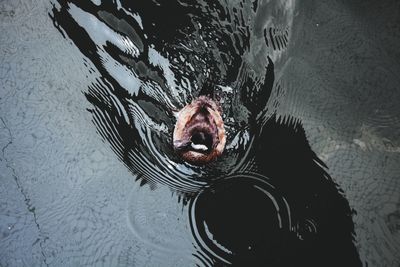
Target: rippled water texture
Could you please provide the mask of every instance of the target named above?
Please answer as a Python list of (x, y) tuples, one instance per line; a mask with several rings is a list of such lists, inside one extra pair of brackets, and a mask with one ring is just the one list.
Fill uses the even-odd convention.
[[(136, 0), (132, 1), (68, 1), (64, 0), (20, 1), (0, 1), (1, 50), (0, 127), (0, 266), (11, 266), (229, 266), (398, 266), (400, 262), (400, 101), (399, 81), (400, 4), (395, 1), (265, 1), (185, 1)], [(203, 94), (219, 103), (227, 136), (225, 149), (221, 157), (204, 166), (191, 165), (180, 158), (173, 149), (172, 135), (179, 111)]]

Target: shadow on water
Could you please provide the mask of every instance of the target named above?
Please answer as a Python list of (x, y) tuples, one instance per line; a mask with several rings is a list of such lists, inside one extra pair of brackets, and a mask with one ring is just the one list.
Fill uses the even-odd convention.
[[(53, 1), (51, 17), (62, 35), (70, 40), (95, 67), (101, 76), (87, 88), (82, 88), (87, 99), (92, 104), (91, 113), (98, 132), (111, 147), (116, 155), (137, 178), (141, 184), (149, 184), (152, 189), (161, 184), (168, 186), (188, 208), (188, 216), (196, 250), (194, 257), (204, 265), (214, 266), (227, 265), (261, 264), (275, 266), (361, 266), (353, 241), (354, 229), (350, 207), (342, 192), (325, 171), (326, 167), (311, 150), (300, 122), (294, 118), (277, 116), (275, 112), (282, 94), (285, 65), (289, 60), (293, 30), (292, 22), (296, 9), (294, 1), (198, 1), (194, 4), (187, 1), (103, 1), (60, 1)], [(206, 166), (192, 166), (181, 159), (173, 152), (172, 135), (178, 111), (200, 95), (208, 95), (220, 103), (227, 136), (227, 145), (222, 156)]]

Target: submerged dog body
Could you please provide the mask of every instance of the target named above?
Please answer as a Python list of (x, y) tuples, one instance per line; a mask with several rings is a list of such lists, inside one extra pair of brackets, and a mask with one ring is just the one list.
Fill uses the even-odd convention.
[[(93, 120), (102, 137), (109, 142), (116, 154), (134, 174), (138, 174), (143, 184), (165, 184), (191, 201), (193, 195), (215, 197), (212, 187), (215, 182), (229, 200), (241, 199), (240, 190), (225, 191), (225, 183), (219, 183), (221, 177), (252, 172), (257, 173), (257, 179), (244, 179), (258, 182), (243, 187), (249, 189), (245, 199), (250, 199), (254, 188), (264, 185), (272, 190), (290, 217), (287, 222), (277, 223), (276, 231), (267, 231), (265, 236), (254, 234), (260, 246), (243, 246), (248, 241), (245, 234), (239, 238), (232, 234), (244, 231), (247, 225), (239, 216), (235, 219), (235, 208), (215, 210), (215, 224), (209, 217), (207, 228), (224, 248), (222, 254), (205, 252), (215, 265), (230, 263), (240, 265), (249, 263), (277, 266), (359, 266), (360, 262), (353, 241), (354, 228), (349, 204), (325, 170), (324, 165), (311, 150), (299, 120), (278, 118), (267, 104), (279, 76), (283, 76), (283, 65), (288, 57), (289, 35), (294, 13), (294, 1), (199, 1), (192, 3), (185, 1), (118, 1), (119, 7), (104, 3), (96, 4), (90, 1), (60, 1), (53, 11), (55, 22), (95, 66), (102, 77), (89, 86), (86, 95), (92, 106)], [(251, 221), (275, 216), (275, 202), (267, 202), (272, 208), (268, 209), (256, 202), (253, 207), (261, 211)], [(272, 244), (268, 243), (268, 233), (283, 232)], [(210, 209), (231, 201), (220, 201), (205, 207)], [(243, 186), (238, 175), (237, 180), (221, 179)], [(196, 198), (198, 207), (200, 201), (208, 201), (203, 198)], [(265, 210), (272, 213), (261, 213)]]

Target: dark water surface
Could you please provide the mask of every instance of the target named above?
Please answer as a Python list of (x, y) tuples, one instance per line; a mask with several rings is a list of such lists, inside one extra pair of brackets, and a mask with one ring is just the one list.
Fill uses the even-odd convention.
[[(400, 68), (400, 4), (392, 1), (265, 1), (143, 1), (13, 1), (0, 1), (1, 36), (0, 93), (0, 266), (226, 266), (400, 266), (400, 81), (398, 75)], [(178, 111), (200, 95), (209, 95), (221, 104), (227, 139), (225, 151), (215, 162), (203, 167), (190, 165), (178, 157), (172, 148), (172, 135)]]

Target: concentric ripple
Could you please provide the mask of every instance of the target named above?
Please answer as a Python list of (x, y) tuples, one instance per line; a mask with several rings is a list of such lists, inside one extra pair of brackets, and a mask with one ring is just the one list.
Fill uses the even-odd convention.
[(196, 196), (190, 204), (189, 212), (191, 229), (199, 250), (198, 256), (206, 261), (211, 258), (226, 264), (254, 263), (258, 262), (269, 263), (277, 263), (281, 258), (291, 234), (291, 221), (290, 208), (284, 197), (280, 194), (270, 182), (268, 178), (260, 175), (247, 173), (221, 178)]

